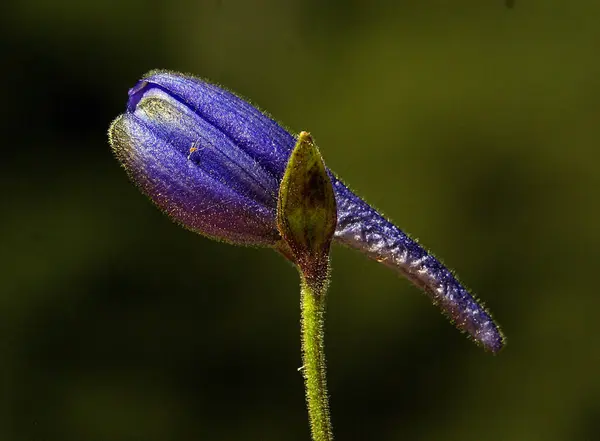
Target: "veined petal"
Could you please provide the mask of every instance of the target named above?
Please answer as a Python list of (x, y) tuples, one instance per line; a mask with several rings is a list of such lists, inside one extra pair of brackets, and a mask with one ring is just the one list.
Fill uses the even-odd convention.
[(172, 218), (187, 228), (214, 238), (240, 244), (257, 245), (273, 245), (279, 237), (275, 224), (275, 209), (266, 206), (236, 191), (225, 183), (211, 176), (199, 167), (169, 141), (158, 135), (156, 129), (132, 113), (127, 113), (114, 120), (109, 133), (114, 152), (127, 171), (131, 178), (147, 196)]
[(338, 222), (335, 236), (338, 241), (360, 251), (369, 257), (398, 271), (427, 293), (431, 299), (455, 324), (461, 330), (467, 333), (487, 350), (496, 353), (504, 346), (504, 336), (483, 304), (476, 299), (440, 261), (360, 198), (355, 195), (332, 174), (330, 174), (336, 195), (338, 211)]
[(268, 208), (275, 210), (279, 181), (235, 144), (229, 137), (199, 116), (184, 104), (176, 100), (160, 88), (148, 88), (133, 110), (133, 115), (151, 127), (156, 135), (208, 174), (243, 195), (264, 205)]
[(220, 130), (249, 155), (274, 176), (281, 180), (290, 154), (296, 142), (295, 138), (274, 120), (243, 99), (220, 87), (195, 77), (167, 71), (153, 71), (144, 77), (141, 81), (130, 93), (130, 106), (139, 100), (139, 90), (145, 83), (161, 87), (177, 98), (213, 126)]

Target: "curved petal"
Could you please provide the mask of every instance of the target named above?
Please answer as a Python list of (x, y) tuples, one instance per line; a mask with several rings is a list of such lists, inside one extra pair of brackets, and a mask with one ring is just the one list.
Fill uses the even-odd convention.
[(208, 174), (243, 195), (264, 205), (275, 211), (279, 185), (278, 180), (262, 167), (219, 130), (196, 114), (185, 105), (160, 88), (147, 88), (132, 112), (138, 118), (152, 128), (155, 135), (171, 145), (174, 149)]
[[(203, 119), (221, 131), (263, 167), (280, 180), (283, 175), (289, 156), (295, 144), (295, 138), (274, 120), (243, 99), (228, 91), (218, 86), (194, 77), (167, 71), (154, 71), (146, 75), (139, 84), (148, 83), (160, 86), (183, 102)], [(135, 86), (130, 99), (133, 103), (138, 99)]]
[(336, 238), (339, 242), (356, 249), (373, 259), (399, 272), (425, 291), (431, 299), (455, 324), (459, 329), (467, 333), (486, 349), (495, 353), (502, 349), (504, 342), (504, 336), (489, 313), (443, 264), (397, 227), (388, 221), (369, 205), (346, 188), (336, 177), (331, 174), (332, 183), (336, 192), (338, 215)]
[(166, 213), (187, 228), (214, 238), (240, 244), (272, 246), (279, 237), (275, 225), (275, 211), (237, 192), (226, 184), (211, 176), (191, 161), (169, 141), (157, 135), (154, 129), (133, 114), (127, 113), (115, 119), (109, 131), (114, 152), (132, 179), (148, 197)]

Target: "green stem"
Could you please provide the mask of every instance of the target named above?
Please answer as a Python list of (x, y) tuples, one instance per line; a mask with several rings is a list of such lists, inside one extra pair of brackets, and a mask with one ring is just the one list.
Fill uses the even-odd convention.
[(329, 441), (333, 440), (332, 428), (330, 420), (329, 400), (326, 382), (326, 366), (324, 350), (324, 321), (326, 297), (326, 278), (316, 280), (306, 278), (301, 272), (301, 315), (302, 331), (303, 375), (305, 380), (306, 396), (312, 437), (313, 441)]

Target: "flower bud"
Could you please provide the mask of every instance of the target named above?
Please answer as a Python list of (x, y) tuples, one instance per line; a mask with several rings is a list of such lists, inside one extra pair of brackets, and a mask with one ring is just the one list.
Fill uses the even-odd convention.
[(278, 167), (287, 159), (280, 151), (281, 160), (274, 160), (277, 146), (293, 144), (294, 138), (273, 121), (236, 96), (218, 87), (200, 80), (164, 72), (152, 73), (130, 90), (127, 111), (113, 122), (109, 132), (113, 151), (132, 179), (149, 198), (171, 217), (185, 227), (213, 238), (237, 244), (272, 246), (279, 238), (275, 220), (277, 195), (279, 186)]
[(306, 132), (302, 132), (291, 155), (280, 186), (277, 215), (278, 228), (283, 238), (289, 247), (295, 261), (306, 278), (312, 278), (324, 282), (327, 277), (330, 246), (336, 228), (337, 216), (335, 196), (332, 185), (321, 156), (310, 135)]
[[(194, 77), (167, 71), (152, 71), (130, 90), (126, 112), (115, 120), (110, 127), (109, 136), (113, 151), (133, 181), (163, 211), (186, 228), (213, 238), (236, 244), (274, 247), (281, 251), (282, 240), (277, 223), (277, 204), (279, 191), (296, 139), (273, 119), (236, 95), (218, 86)], [(502, 348), (504, 340), (500, 330), (484, 307), (461, 285), (453, 274), (436, 258), (346, 187), (331, 171), (327, 170), (334, 193), (337, 207), (337, 222), (334, 239), (398, 271), (427, 293), (454, 322), (458, 328), (466, 332), (486, 349), (496, 352)], [(308, 248), (324, 245), (324, 236), (305, 243)], [(302, 203), (292, 191), (287, 197), (297, 198), (288, 208)], [(324, 218), (323, 231), (336, 223)]]

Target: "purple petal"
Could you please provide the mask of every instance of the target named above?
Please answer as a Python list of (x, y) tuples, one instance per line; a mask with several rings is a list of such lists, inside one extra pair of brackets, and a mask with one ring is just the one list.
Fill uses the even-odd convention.
[(168, 140), (157, 134), (155, 126), (150, 126), (133, 113), (126, 113), (115, 120), (110, 131), (114, 151), (132, 179), (148, 197), (172, 218), (187, 228), (214, 238), (240, 244), (259, 245), (273, 245), (279, 236), (275, 226), (275, 209), (266, 206), (236, 191), (227, 184), (212, 176), (187, 158), (186, 154)]
[(487, 350), (496, 353), (501, 350), (504, 344), (504, 337), (487, 310), (468, 292), (451, 272), (431, 254), (361, 199), (356, 196), (331, 173), (332, 183), (336, 192), (338, 212), (338, 223), (335, 237), (340, 242), (358, 250), (375, 260), (398, 271), (427, 293), (431, 299), (455, 324), (459, 329), (466, 332)]
[[(283, 175), (289, 156), (295, 144), (295, 138), (278, 123), (249, 103), (230, 92), (218, 86), (194, 77), (166, 71), (154, 71), (145, 76), (142, 81), (162, 87), (199, 115), (206, 121), (223, 133), (274, 176), (280, 179)], [(138, 98), (134, 89), (130, 101), (130, 105)]]
[(160, 88), (147, 87), (136, 94), (139, 98), (135, 108), (131, 111), (133, 115), (152, 129), (156, 136), (187, 158), (208, 174), (245, 196), (262, 204), (266, 207), (275, 210), (279, 185), (278, 180), (235, 144), (232, 140), (185, 105)]

